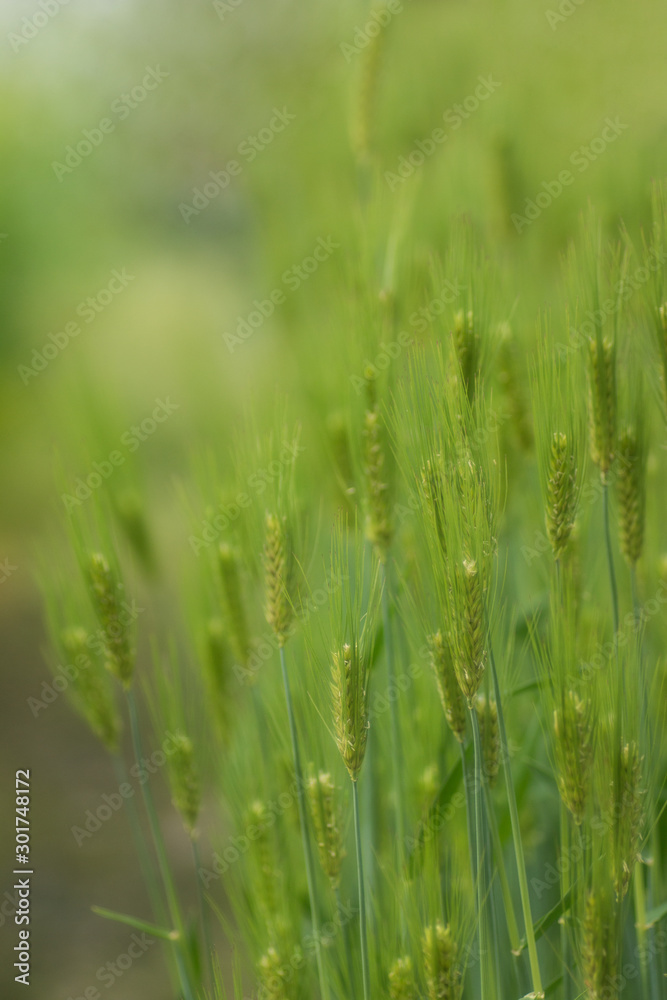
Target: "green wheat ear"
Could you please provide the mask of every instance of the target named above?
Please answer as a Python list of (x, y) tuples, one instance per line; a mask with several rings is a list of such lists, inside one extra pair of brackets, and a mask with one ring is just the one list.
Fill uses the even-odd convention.
[(457, 676), (461, 690), (469, 705), (471, 705), (480, 686), (486, 665), (487, 651), (485, 646), (483, 584), (476, 560), (472, 559), (464, 559), (461, 565), (456, 565), (455, 570), (461, 602), (461, 613), (457, 625), (457, 639), (454, 662)]
[(118, 752), (121, 723), (109, 676), (101, 666), (91, 659), (88, 644), (89, 635), (82, 627), (73, 627), (64, 630), (61, 635), (61, 645), (77, 672), (72, 683), (72, 689), (83, 713), (93, 731), (101, 740), (110, 752), (114, 753)]
[(293, 970), (288, 964), (284, 962), (276, 949), (272, 945), (259, 960), (258, 967), (260, 986), (260, 995), (269, 1000), (290, 1000), (296, 993), (292, 985), (290, 989), (290, 980), (293, 980)]
[(363, 468), (366, 490), (366, 536), (374, 547), (381, 562), (385, 562), (393, 533), (389, 505), (389, 486), (387, 474), (387, 459), (384, 436), (384, 429), (379, 405), (376, 396), (373, 378), (367, 375), (366, 380), (368, 395), (368, 408), (365, 413), (363, 431)]
[(424, 972), (429, 1000), (458, 1000), (462, 992), (462, 981), (461, 972), (457, 960), (457, 946), (449, 926), (439, 921), (425, 929), (422, 940)]
[(619, 505), (619, 529), (621, 550), (629, 566), (634, 568), (641, 555), (644, 537), (645, 499), (645, 478), (646, 472), (644, 443), (642, 429), (627, 425), (620, 433), (618, 441), (617, 490)]
[(568, 690), (563, 697), (561, 706), (555, 709), (553, 718), (555, 753), (558, 771), (558, 786), (563, 802), (571, 813), (575, 823), (580, 826), (583, 821), (591, 787), (591, 770), (593, 762), (593, 750), (594, 728), (592, 706), (589, 699), (582, 699), (572, 690)]
[(408, 955), (395, 960), (390, 969), (388, 977), (389, 981), (389, 994), (390, 1000), (418, 1000), (418, 996), (412, 959)]
[(461, 743), (465, 742), (466, 730), (466, 711), (461, 689), (458, 682), (450, 646), (443, 637), (440, 631), (429, 637), (428, 641), (431, 653), (431, 663), (446, 720), (457, 740)]
[(293, 573), (293, 557), (286, 519), (267, 512), (265, 524), (266, 530), (264, 556), (266, 604), (265, 609), (266, 620), (271, 627), (281, 648), (285, 645), (293, 619), (293, 607), (290, 595)]
[(307, 793), (321, 866), (333, 889), (339, 888), (342, 865), (345, 854), (342, 837), (340, 812), (335, 801), (335, 786), (330, 774), (325, 772), (320, 772), (316, 775), (311, 771), (307, 784)]
[(619, 856), (617, 860), (617, 874), (615, 880), (615, 887), (618, 895), (623, 896), (627, 891), (636, 861), (644, 815), (644, 803), (645, 791), (642, 786), (642, 760), (637, 743), (632, 741), (624, 744), (621, 750), (619, 765), (619, 792), (614, 811), (618, 813), (618, 844)]
[(559, 560), (568, 543), (576, 515), (578, 499), (577, 482), (577, 461), (572, 445), (565, 433), (555, 431), (552, 437), (548, 464), (546, 510), (546, 525), (547, 533), (555, 558)]
[(88, 571), (88, 582), (94, 608), (103, 632), (103, 638), (106, 654), (106, 665), (110, 672), (127, 688), (131, 686), (134, 669), (134, 655), (128, 621), (123, 612), (120, 596), (123, 590), (121, 581), (116, 576), (105, 556), (99, 553), (94, 553), (89, 556)]
[(472, 310), (459, 310), (454, 317), (452, 335), (452, 341), (461, 377), (467, 395), (471, 399), (474, 393), (476, 380), (480, 366), (480, 338), (475, 326), (475, 320)]
[(479, 723), (485, 775), (490, 787), (494, 786), (497, 780), (500, 764), (500, 741), (497, 705), (493, 699), (478, 695), (475, 702), (475, 708)]
[(614, 905), (605, 889), (588, 891), (585, 902), (582, 932), (581, 956), (585, 984), (589, 992), (590, 1000), (617, 1000), (619, 994), (616, 986), (617, 950), (615, 935)]
[(591, 457), (600, 470), (603, 482), (607, 482), (611, 466), (615, 456), (616, 416), (617, 411), (616, 390), (616, 356), (615, 345), (611, 339), (600, 336), (589, 340), (589, 428)]
[(356, 781), (364, 761), (369, 724), (368, 697), (368, 658), (360, 653), (359, 645), (356, 640), (351, 643), (345, 643), (340, 651), (335, 651), (332, 656), (333, 664), (331, 688), (333, 703), (334, 731), (337, 745), (344, 763), (352, 780)]
[(194, 836), (195, 829), (201, 805), (201, 791), (194, 756), (194, 751), (191, 739), (181, 732), (172, 735), (172, 753), (169, 760), (169, 775), (173, 804), (179, 813), (190, 836)]
[(249, 653), (249, 645), (248, 630), (245, 609), (243, 602), (240, 571), (236, 555), (228, 543), (221, 543), (218, 552), (218, 561), (222, 586), (223, 599), (228, 635), (233, 652), (239, 664), (245, 667)]

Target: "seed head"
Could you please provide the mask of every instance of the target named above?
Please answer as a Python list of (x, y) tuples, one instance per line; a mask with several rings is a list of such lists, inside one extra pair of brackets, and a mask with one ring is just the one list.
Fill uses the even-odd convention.
[(439, 631), (428, 638), (431, 654), (431, 662), (446, 720), (457, 740), (462, 743), (465, 741), (466, 729), (466, 713), (461, 688), (458, 683), (450, 646)]
[(316, 776), (312, 772), (307, 783), (308, 800), (310, 807), (321, 866), (328, 878), (333, 889), (337, 888), (340, 883), (342, 862), (345, 855), (341, 831), (340, 815), (335, 802), (335, 785), (329, 773), (321, 772)]
[(247, 662), (249, 651), (248, 631), (245, 610), (243, 603), (241, 583), (238, 562), (235, 554), (228, 544), (222, 543), (219, 548), (219, 567), (222, 586), (224, 610), (230, 642), (234, 655), (241, 666), (245, 666)]
[(333, 653), (332, 692), (335, 735), (339, 751), (352, 780), (357, 780), (364, 759), (369, 725), (367, 684), (368, 680), (368, 666), (367, 657), (360, 655), (359, 646), (356, 642), (344, 644), (341, 651)]
[(483, 586), (476, 559), (464, 559), (461, 565), (456, 567), (458, 582), (462, 599), (461, 615), (456, 624), (456, 636), (454, 664), (460, 688), (469, 705), (472, 704), (481, 683), (486, 663), (487, 652), (485, 647), (484, 636)]
[(582, 699), (572, 690), (568, 690), (562, 700), (562, 706), (554, 711), (554, 738), (555, 752), (558, 771), (558, 785), (562, 800), (571, 813), (576, 824), (580, 826), (583, 820), (590, 789), (590, 775), (593, 758), (593, 720), (591, 702), (587, 699)]
[(122, 584), (116, 577), (104, 555), (96, 552), (90, 555), (88, 570), (88, 579), (93, 605), (99, 622), (102, 627), (107, 669), (128, 689), (131, 685), (134, 667), (134, 655), (129, 628), (129, 623), (121, 605)]
[(256, 832), (254, 840), (254, 857), (257, 873), (257, 889), (256, 896), (264, 912), (267, 923), (273, 927), (276, 917), (278, 906), (278, 896), (277, 887), (279, 875), (276, 863), (274, 844), (271, 835), (271, 826), (274, 821), (265, 804), (259, 800), (255, 800), (251, 805), (248, 814), (248, 828), (254, 828)]
[(444, 926), (440, 920), (425, 929), (422, 941), (424, 964), (428, 1000), (459, 1000), (462, 990), (462, 981), (461, 972), (456, 959), (458, 949), (448, 925)]
[(269, 513), (266, 517), (266, 536), (264, 554), (266, 597), (266, 620), (273, 630), (280, 647), (284, 646), (287, 639), (293, 615), (290, 593), (292, 578), (292, 550), (285, 520)]
[(64, 630), (61, 636), (62, 647), (76, 672), (72, 684), (72, 689), (79, 704), (94, 733), (99, 737), (110, 752), (115, 753), (118, 749), (121, 724), (109, 677), (101, 666), (90, 657), (87, 632), (83, 628), (75, 627)]
[(454, 349), (464, 386), (469, 399), (474, 395), (475, 381), (479, 368), (479, 334), (475, 329), (474, 319), (472, 310), (465, 312), (461, 310), (455, 313), (452, 336)]
[(607, 482), (609, 473), (615, 453), (616, 417), (616, 373), (614, 344), (609, 339), (600, 337), (589, 341), (589, 424), (591, 457), (600, 469), (603, 482)]
[(389, 994), (390, 1000), (418, 1000), (418, 994), (416, 986), (412, 960), (408, 955), (395, 960), (390, 969), (389, 974)]
[(576, 478), (577, 474), (576, 459), (566, 434), (556, 431), (552, 438), (549, 460), (547, 486), (546, 525), (547, 533), (555, 558), (559, 559), (567, 545), (575, 519), (578, 497)]
[(283, 961), (275, 948), (272, 945), (260, 959), (258, 965), (260, 984), (260, 993), (264, 995), (267, 1000), (290, 1000), (294, 995), (294, 990), (289, 988), (290, 975), (291, 971)]
[(603, 891), (590, 891), (586, 898), (582, 931), (582, 946), (581, 951), (584, 980), (591, 1000), (617, 1000), (619, 994), (616, 985), (616, 944), (614, 936), (613, 905)]
[(184, 733), (176, 733), (172, 738), (172, 753), (170, 759), (169, 772), (172, 795), (172, 801), (182, 818), (185, 826), (192, 837), (194, 832), (200, 808), (201, 798), (198, 776), (194, 758), (194, 752), (191, 740)]
[(623, 896), (627, 891), (637, 855), (644, 815), (643, 803), (645, 791), (642, 787), (642, 761), (637, 743), (632, 741), (622, 747), (619, 764), (620, 786), (618, 799), (615, 810), (618, 815), (618, 836), (619, 850), (618, 867), (619, 871), (615, 879), (616, 895)]
[(421, 471), (421, 479), (422, 491), (429, 515), (435, 527), (442, 554), (446, 555), (445, 510), (445, 500), (442, 464), (440, 454), (432, 460), (428, 458)]
[(620, 433), (618, 443), (617, 486), (619, 505), (619, 525), (621, 549), (627, 562), (631, 567), (635, 566), (641, 555), (644, 535), (645, 491), (645, 465), (642, 444), (637, 431), (632, 427), (627, 427)]
[(497, 706), (495, 701), (478, 695), (475, 704), (480, 730), (484, 768), (484, 772), (490, 787), (493, 787), (497, 779), (500, 763), (500, 741)]
[(392, 530), (389, 506), (389, 486), (386, 473), (386, 458), (382, 422), (379, 406), (371, 394), (371, 407), (365, 412), (363, 433), (364, 453), (364, 475), (366, 487), (366, 536), (373, 545), (381, 561), (385, 562), (392, 535)]

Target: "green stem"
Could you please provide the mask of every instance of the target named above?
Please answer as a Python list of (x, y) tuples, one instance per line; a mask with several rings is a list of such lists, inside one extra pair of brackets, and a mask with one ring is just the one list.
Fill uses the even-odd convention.
[(614, 628), (614, 641), (618, 657), (618, 651), (619, 612), (617, 587), (612, 548), (609, 518), (609, 486), (607, 482), (603, 482), (603, 512), (605, 543), (611, 592), (613, 616)]
[(359, 904), (360, 936), (364, 1000), (370, 1000), (370, 980), (367, 937), (366, 912), (365, 885), (363, 871), (363, 863), (361, 845), (361, 837), (357, 781), (353, 780), (352, 784), (356, 851)]
[[(633, 879), (633, 885), (635, 920), (637, 935), (637, 942), (641, 953), (646, 954), (646, 902), (644, 881), (643, 862), (639, 860), (635, 864)], [(643, 994), (646, 1000), (651, 996), (649, 992), (647, 968), (645, 962), (640, 962)]]
[(339, 888), (335, 888), (335, 897), (338, 916), (343, 931), (344, 939), (345, 956), (349, 980), (345, 994), (354, 1000), (356, 993), (354, 986), (354, 969), (349, 930), (349, 921), (344, 916), (342, 903)]
[(477, 861), (477, 910), (480, 964), (480, 999), (485, 1000), (489, 996), (488, 985), (488, 972), (487, 957), (488, 953), (487, 934), (487, 926), (485, 902), (485, 876), (484, 846), (485, 840), (483, 829), (482, 812), (483, 808), (482, 791), (482, 751), (478, 717), (474, 706), (469, 706), (474, 742), (475, 772), (475, 810)]
[(328, 1000), (328, 989), (324, 972), (318, 914), (315, 893), (315, 877), (303, 795), (304, 789), (304, 783), (299, 750), (296, 726), (286, 665), (284, 648), (282, 645), (279, 651), (292, 747), (296, 782), (298, 787), (297, 798), (298, 809), (308, 889), (319, 982), (322, 1000)]
[(492, 649), (489, 640), (489, 656), (498, 715), (499, 732), (501, 745), (501, 754), (505, 776), (519, 884), (532, 979), (533, 991), (539, 997), (544, 996), (534, 932), (523, 846), (517, 805), (512, 773), (509, 759), (507, 738), (500, 686)]
[(396, 817), (396, 832), (399, 852), (398, 863), (401, 868), (403, 862), (405, 829), (403, 811), (402, 773), (401, 764), (402, 758), (397, 698), (398, 690), (395, 683), (394, 652), (390, 612), (389, 575), (389, 565), (381, 563), (381, 575), (382, 593), (381, 597), (383, 628), (387, 668), (388, 692), (390, 707), (391, 748)]
[(500, 882), (511, 949), (515, 956), (520, 955), (520, 936), (503, 856), (503, 851), (493, 805), (489, 789), (486, 789), (487, 818)]
[[(561, 961), (563, 972), (562, 988), (564, 1000), (568, 1000), (570, 989), (569, 964), (569, 948), (568, 931), (565, 913), (561, 918), (560, 934), (561, 940)], [(560, 810), (561, 856), (565, 859), (570, 859), (569, 817), (566, 808), (561, 799)], [(565, 864), (561, 877), (561, 890), (564, 899), (570, 887), (569, 870), (569, 865)]]
[(468, 840), (469, 848), (472, 883), (474, 890), (477, 880), (476, 849), (475, 830), (473, 824), (473, 813), (474, 807), (471, 797), (471, 792), (467, 764), (465, 748), (463, 743), (459, 742), (461, 754), (462, 768), (462, 779), (464, 787), (466, 803), (466, 813)]
[[(160, 828), (156, 810), (148, 782), (141, 784), (143, 801), (148, 818), (159, 869), (167, 900), (170, 918), (179, 935), (178, 940), (175, 944), (175, 955), (182, 987), (186, 1000), (194, 1000), (194, 994), (190, 981), (185, 941), (184, 926)], [(126, 693), (134, 751), (137, 763), (141, 767), (143, 753), (136, 701), (132, 690), (127, 688)]]
[(192, 850), (196, 881), (197, 891), (197, 896), (203, 935), (203, 941), (206, 954), (206, 966), (210, 987), (213, 990), (215, 984), (213, 964), (213, 950), (208, 912), (203, 892), (199, 873), (201, 866), (201, 861), (197, 837), (193, 835), (191, 839)]

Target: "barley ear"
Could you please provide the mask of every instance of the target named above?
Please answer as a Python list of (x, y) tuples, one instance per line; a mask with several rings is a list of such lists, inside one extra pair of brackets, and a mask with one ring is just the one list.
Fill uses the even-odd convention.
[(333, 653), (333, 667), (331, 688), (333, 699), (334, 731), (338, 748), (352, 781), (357, 780), (365, 755), (369, 722), (368, 714), (367, 673), (367, 664), (360, 654), (358, 642), (343, 644), (342, 650)]
[(266, 620), (273, 630), (280, 648), (284, 646), (292, 624), (293, 612), (290, 596), (292, 577), (292, 551), (285, 517), (281, 519), (274, 514), (267, 513), (265, 525), (266, 529), (264, 556), (266, 600)]
[(598, 466), (604, 483), (608, 481), (609, 474), (615, 455), (616, 417), (616, 360), (614, 343), (608, 338), (600, 336), (589, 340), (589, 424), (591, 457)]
[(498, 777), (500, 762), (500, 739), (498, 721), (498, 715), (496, 703), (493, 699), (478, 695), (475, 702), (475, 708), (479, 723), (483, 757), (484, 773), (490, 787), (494, 786)]
[(388, 977), (389, 981), (389, 1000), (418, 1000), (418, 996), (412, 959), (408, 956), (396, 958), (390, 969)]
[(111, 753), (118, 752), (121, 723), (109, 677), (102, 667), (91, 659), (88, 642), (89, 636), (85, 629), (78, 627), (64, 629), (60, 637), (62, 647), (76, 671), (72, 684), (72, 690), (91, 728)]
[(423, 960), (428, 1000), (459, 1000), (462, 990), (461, 972), (457, 960), (457, 947), (449, 926), (439, 921), (425, 929), (422, 940)]
[(246, 665), (249, 653), (248, 631), (245, 610), (243, 603), (240, 573), (237, 558), (231, 547), (227, 543), (223, 543), (219, 546), (218, 559), (223, 596), (223, 600), (228, 633), (233, 652), (238, 662), (242, 666)]
[(107, 668), (127, 689), (131, 686), (134, 669), (134, 657), (128, 620), (121, 603), (122, 583), (117, 578), (104, 555), (97, 553), (90, 554), (88, 566), (88, 582), (94, 608), (103, 632)]
[(366, 536), (374, 547), (381, 562), (385, 562), (393, 534), (389, 506), (389, 485), (387, 481), (386, 455), (384, 437), (384, 430), (379, 406), (375, 397), (373, 380), (367, 376), (366, 380), (369, 396), (369, 406), (364, 417), (363, 440), (363, 467), (366, 490)]
[(593, 722), (591, 704), (588, 699), (582, 699), (572, 690), (568, 690), (561, 700), (561, 705), (554, 712), (553, 724), (554, 728), (555, 751), (558, 773), (558, 785), (562, 800), (571, 813), (575, 823), (580, 826), (583, 821), (590, 792), (590, 778), (593, 759)]
[(200, 786), (194, 758), (194, 751), (191, 739), (179, 731), (172, 736), (172, 753), (169, 760), (169, 773), (173, 804), (179, 813), (190, 836), (194, 836), (195, 829), (200, 810), (201, 800)]
[(619, 526), (621, 550), (629, 566), (634, 568), (641, 555), (644, 537), (645, 495), (645, 459), (641, 432), (628, 425), (619, 433), (617, 472), (617, 491), (619, 503)]
[(335, 803), (335, 786), (330, 774), (321, 771), (317, 776), (311, 771), (307, 784), (307, 793), (321, 866), (334, 890), (339, 886), (343, 859), (345, 855), (341, 830), (341, 819)]
[(555, 558), (559, 559), (566, 548), (575, 520), (578, 496), (576, 479), (577, 475), (576, 458), (566, 434), (556, 431), (552, 437), (548, 468), (546, 507), (546, 525), (547, 533)]
[(431, 655), (431, 663), (446, 720), (457, 740), (461, 743), (465, 742), (466, 730), (466, 712), (462, 692), (458, 682), (454, 665), (451, 648), (440, 631), (428, 638)]

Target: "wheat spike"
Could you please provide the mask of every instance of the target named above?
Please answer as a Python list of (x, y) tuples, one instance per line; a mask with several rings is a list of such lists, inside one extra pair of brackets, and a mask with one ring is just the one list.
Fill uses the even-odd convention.
[(461, 689), (458, 683), (450, 646), (443, 637), (440, 631), (428, 638), (431, 655), (431, 662), (446, 720), (450, 728), (459, 742), (464, 743), (466, 734), (466, 711)]
[(619, 505), (619, 526), (621, 550), (627, 562), (631, 567), (635, 566), (641, 555), (644, 535), (645, 492), (644, 485), (645, 468), (639, 436), (633, 427), (627, 427), (620, 433), (618, 443), (617, 486)]
[(329, 773), (321, 772), (316, 776), (311, 773), (307, 785), (308, 797), (321, 866), (333, 889), (339, 887), (342, 864), (345, 853), (341, 831), (340, 817), (334, 800), (335, 794), (335, 785)]
[(292, 554), (286, 521), (273, 514), (266, 514), (266, 532), (264, 556), (266, 599), (266, 620), (273, 630), (280, 647), (284, 646), (291, 626), (293, 614), (290, 598), (290, 590), (292, 574)]
[(122, 590), (122, 585), (116, 578), (106, 558), (101, 553), (95, 553), (90, 556), (88, 574), (92, 598), (97, 616), (103, 631), (103, 639), (107, 656), (107, 669), (127, 688), (131, 685), (134, 668), (134, 655), (132, 647), (128, 621), (123, 612), (119, 594)]
[(576, 475), (577, 475), (576, 460), (566, 434), (559, 432), (553, 434), (549, 458), (549, 467), (547, 483), (546, 525), (547, 533), (555, 558), (559, 559), (566, 548), (576, 516), (577, 500)]
[(424, 972), (429, 1000), (458, 1000), (462, 991), (462, 981), (461, 972), (456, 959), (458, 950), (449, 926), (439, 921), (425, 929), (422, 941), (424, 964)]

